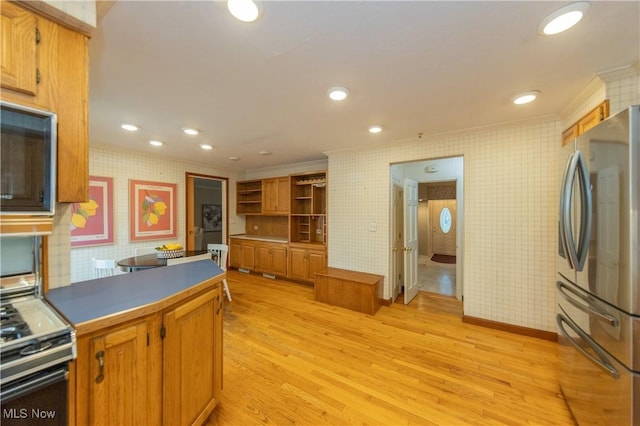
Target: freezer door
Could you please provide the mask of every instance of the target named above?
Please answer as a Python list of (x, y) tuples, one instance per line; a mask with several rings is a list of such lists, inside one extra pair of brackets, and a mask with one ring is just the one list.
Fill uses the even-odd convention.
[[(588, 227), (588, 241), (584, 242), (588, 250), (588, 255), (582, 269), (576, 267), (576, 282), (579, 286), (611, 304), (630, 314), (640, 315), (637, 289), (632, 288), (633, 283), (637, 288), (637, 280), (632, 281), (632, 270), (637, 268), (638, 259), (632, 256), (633, 235), (636, 235), (635, 252), (637, 256), (637, 222), (633, 225), (631, 215), (631, 193), (639, 188), (630, 186), (631, 176), (631, 168), (638, 165), (630, 157), (630, 109), (611, 117), (576, 139), (576, 153), (580, 153), (585, 160), (587, 167), (587, 191), (575, 190), (570, 204), (575, 210), (571, 217), (574, 236), (581, 234), (580, 230)], [(576, 237), (578, 248), (580, 243)]]
[(640, 383), (640, 375), (633, 374), (612, 357), (602, 348), (575, 322), (571, 318), (569, 314), (560, 308), (557, 315), (560, 368), (559, 376), (562, 392), (577, 423), (581, 425), (621, 425), (636, 426), (640, 421), (637, 404), (634, 398), (634, 386), (637, 390)]

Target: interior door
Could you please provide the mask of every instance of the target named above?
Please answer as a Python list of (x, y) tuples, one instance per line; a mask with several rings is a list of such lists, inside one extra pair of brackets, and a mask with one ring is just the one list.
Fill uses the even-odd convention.
[(454, 256), (456, 255), (456, 200), (430, 200), (431, 212), (432, 236), (432, 245), (433, 253)]
[(417, 182), (405, 177), (403, 190), (404, 212), (404, 245), (403, 249), (404, 253), (404, 304), (408, 304), (418, 294), (418, 283), (417, 279), (418, 265), (418, 186)]
[(189, 251), (194, 250), (195, 244), (195, 183), (195, 179), (193, 175), (187, 174), (186, 179), (186, 249)]

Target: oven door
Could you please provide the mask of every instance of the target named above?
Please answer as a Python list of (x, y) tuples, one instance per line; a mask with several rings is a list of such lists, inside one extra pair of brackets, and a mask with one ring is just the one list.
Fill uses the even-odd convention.
[(68, 369), (67, 363), (37, 372), (25, 377), (6, 384), (2, 386), (1, 395), (2, 405), (1, 422), (2, 426), (19, 425), (67, 425), (68, 397), (67, 391)]

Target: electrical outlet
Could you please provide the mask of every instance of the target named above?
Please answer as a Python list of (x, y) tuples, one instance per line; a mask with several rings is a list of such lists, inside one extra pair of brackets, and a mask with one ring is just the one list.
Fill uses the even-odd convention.
[(253, 228), (254, 231), (257, 231), (259, 229), (258, 225), (254, 225)]

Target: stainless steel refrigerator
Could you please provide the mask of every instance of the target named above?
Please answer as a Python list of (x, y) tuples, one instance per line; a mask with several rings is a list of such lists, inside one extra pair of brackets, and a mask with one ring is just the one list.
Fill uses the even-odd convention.
[(576, 421), (581, 425), (640, 425), (640, 291), (638, 262), (640, 258), (639, 246), (640, 202), (640, 106), (636, 105), (610, 117), (563, 148), (564, 173), (561, 190), (559, 217), (559, 235), (556, 284), (558, 309), (556, 318), (558, 330), (560, 367), (559, 376), (562, 392)]

